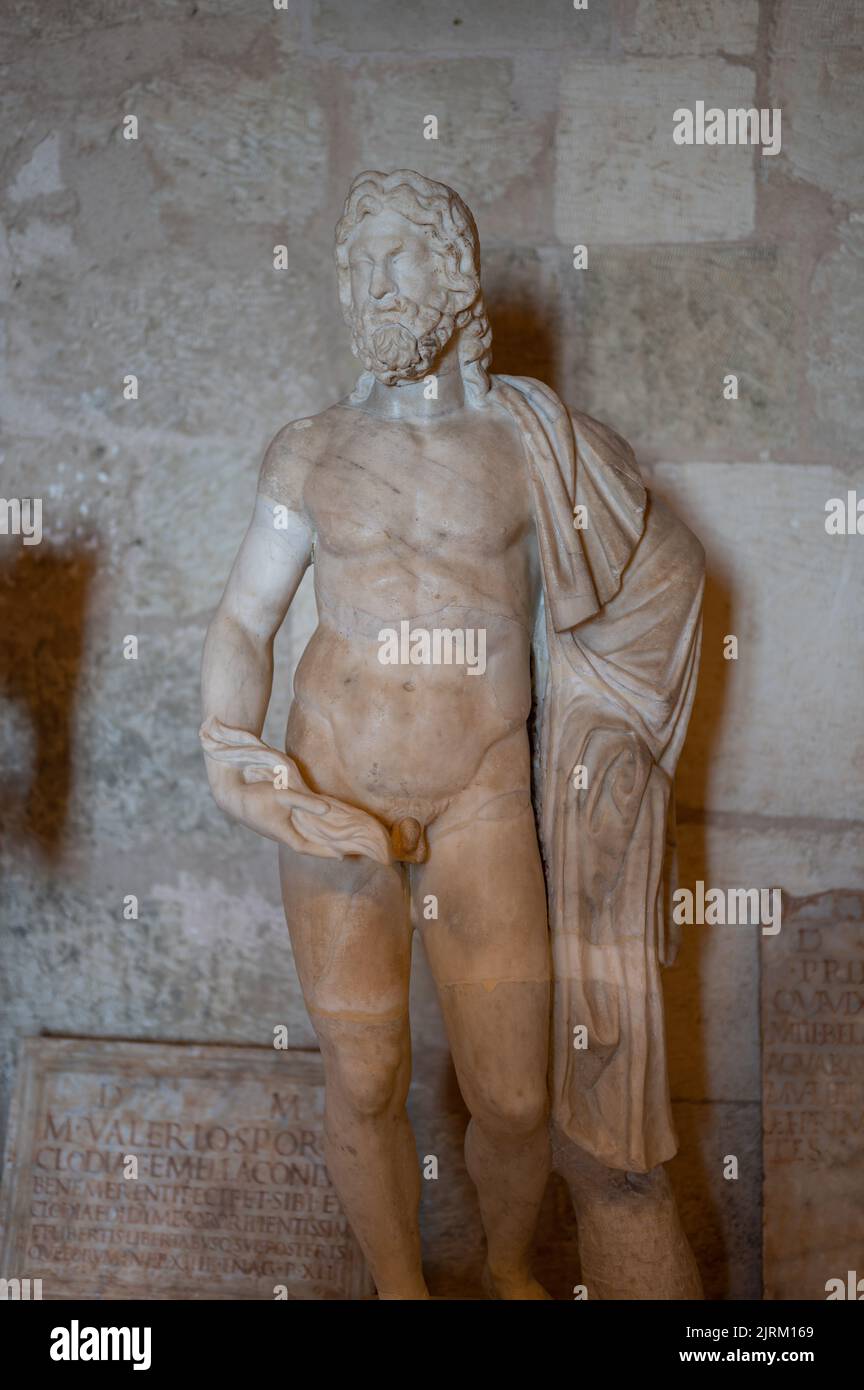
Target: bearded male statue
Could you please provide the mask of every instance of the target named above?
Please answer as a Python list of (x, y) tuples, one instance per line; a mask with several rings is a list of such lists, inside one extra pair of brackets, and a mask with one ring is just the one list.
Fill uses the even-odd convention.
[[(480, 288), (478, 230), (456, 192), (411, 170), (357, 175), (335, 232), (339, 295), (363, 372), (351, 396), (278, 432), (263, 460), (253, 516), (204, 646), (202, 739), (213, 797), (231, 817), (279, 844), (283, 901), (301, 985), (324, 1060), (326, 1163), (382, 1299), (427, 1299), (417, 1226), (421, 1175), (405, 1105), (411, 1070), (408, 1004), (412, 932), (419, 929), (437, 989), (461, 1091), (471, 1116), (465, 1150), (486, 1234), (485, 1292), (505, 1300), (549, 1297), (531, 1273), (531, 1245), (550, 1166), (550, 1130), (577, 1209), (583, 1282), (589, 1297), (699, 1298), (700, 1284), (662, 1165), (676, 1150), (668, 1090), (659, 968), (675, 954), (666, 907), (673, 867), (672, 778), (690, 715), (698, 664), (704, 560), (700, 544), (642, 484), (630, 446), (602, 423), (566, 409), (548, 387), (532, 379), (490, 375), (491, 335)], [(273, 641), (309, 564), (314, 564), (318, 625), (297, 666), (284, 753), (259, 741), (272, 689)]]

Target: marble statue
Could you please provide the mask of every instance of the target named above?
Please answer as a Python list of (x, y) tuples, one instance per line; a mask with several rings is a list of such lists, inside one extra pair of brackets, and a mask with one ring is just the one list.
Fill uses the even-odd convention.
[[(554, 1148), (577, 1204), (583, 1284), (589, 1297), (700, 1297), (699, 1280), (662, 1165), (676, 1152), (667, 1080), (660, 968), (675, 955), (666, 903), (674, 871), (672, 780), (690, 714), (698, 666), (704, 561), (701, 545), (643, 485), (630, 446), (603, 423), (567, 408), (538, 380), (489, 374), (492, 336), (481, 291), (477, 226), (456, 192), (409, 170), (357, 175), (335, 233), (340, 300), (363, 371), (352, 394), (317, 415), (285, 425), (265, 452), (253, 516), (205, 642), (202, 739), (213, 797), (231, 818), (278, 843), (284, 905), (299, 977), (326, 1069), (326, 1162), (382, 1299), (427, 1299), (417, 1226), (421, 1176), (405, 1106), (411, 1071), (408, 1000), (412, 931), (420, 931), (437, 989), (461, 1091), (471, 1116), (465, 1151), (486, 1234), (485, 1292), (501, 1299), (547, 1299), (530, 1266), (533, 1234)], [(273, 641), (308, 565), (313, 565), (319, 624), (298, 664), (284, 752), (260, 742), (271, 691)]]

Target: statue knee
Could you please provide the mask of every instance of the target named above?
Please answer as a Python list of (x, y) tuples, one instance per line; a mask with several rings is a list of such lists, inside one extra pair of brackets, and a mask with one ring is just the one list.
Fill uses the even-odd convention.
[(498, 1138), (528, 1138), (545, 1125), (548, 1117), (548, 1099), (545, 1087), (534, 1091), (523, 1091), (517, 1094), (505, 1087), (497, 1091), (493, 1088), (473, 1096), (467, 1103), (473, 1119), (485, 1132)]
[(409, 1053), (401, 1038), (381, 1038), (361, 1045), (355, 1041), (328, 1049), (329, 1057), (325, 1064), (328, 1095), (338, 1099), (359, 1117), (374, 1118), (404, 1106), (410, 1081)]

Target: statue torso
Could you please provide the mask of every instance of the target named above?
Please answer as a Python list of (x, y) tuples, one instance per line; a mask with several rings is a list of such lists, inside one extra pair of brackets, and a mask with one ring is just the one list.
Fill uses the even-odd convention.
[[(315, 563), (319, 626), (298, 666), (288, 737), (289, 750), (323, 786), (336, 778), (354, 799), (382, 814), (399, 814), (408, 802), (432, 802), (445, 801), (468, 784), (491, 746), (524, 727), (531, 707), (530, 641), (539, 591), (536, 545), (521, 441), (506, 415), (495, 408), (469, 409), (423, 426), (377, 419), (359, 407), (335, 406), (316, 419), (314, 448), (303, 491), (303, 506), (315, 532)], [(400, 634), (405, 655), (405, 623), (412, 639), (418, 631), (465, 633), (466, 659), (460, 664), (383, 664), (381, 632)], [(485, 640), (485, 672), (479, 670)], [(445, 636), (438, 656), (449, 651)]]

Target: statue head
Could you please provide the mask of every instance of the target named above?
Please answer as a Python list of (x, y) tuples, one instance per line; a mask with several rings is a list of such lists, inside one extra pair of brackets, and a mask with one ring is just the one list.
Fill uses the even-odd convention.
[(465, 390), (477, 400), (490, 389), (491, 334), (481, 293), (479, 239), (473, 216), (464, 202), (452, 189), (408, 169), (385, 174), (366, 170), (353, 180), (335, 234), (340, 302), (352, 336), (352, 349), (365, 368), (354, 397), (366, 396), (376, 378), (386, 386), (421, 379), (433, 371), (455, 335)]

